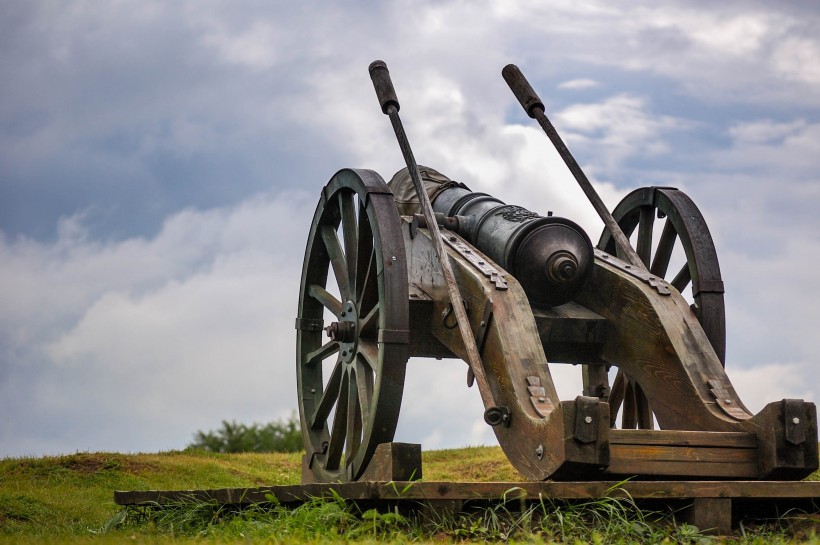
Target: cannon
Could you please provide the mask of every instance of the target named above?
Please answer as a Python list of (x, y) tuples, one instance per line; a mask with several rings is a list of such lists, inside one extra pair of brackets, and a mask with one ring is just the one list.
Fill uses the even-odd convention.
[[(377, 452), (392, 444), (402, 402), (406, 365), (410, 357), (457, 358), (468, 362), (467, 383), (477, 385), (485, 408), (484, 417), (514, 468), (527, 480), (595, 480), (636, 476), (653, 479), (801, 479), (819, 467), (816, 405), (800, 399), (777, 400), (753, 415), (740, 400), (725, 371), (726, 342), (723, 285), (716, 250), (702, 213), (684, 192), (668, 187), (643, 187), (632, 192), (609, 213), (544, 114), (544, 105), (514, 65), (504, 68), (503, 75), (527, 113), (542, 125), (606, 224), (596, 245), (574, 221), (549, 214), (544, 216), (468, 188), (435, 169), (417, 165), (398, 115), (399, 103), (385, 64), (377, 60), (369, 68), (382, 111), (390, 117), (407, 164), (388, 182), (371, 170), (341, 169), (324, 185), (310, 228), (303, 265), (295, 329), (298, 400), (305, 450), (302, 480), (314, 482), (366, 481)], [(550, 365), (576, 364), (583, 378), (583, 391), (572, 400), (559, 400), (550, 372)], [(670, 268), (674, 255), (683, 255), (683, 266)], [(691, 304), (682, 294), (691, 289)]]

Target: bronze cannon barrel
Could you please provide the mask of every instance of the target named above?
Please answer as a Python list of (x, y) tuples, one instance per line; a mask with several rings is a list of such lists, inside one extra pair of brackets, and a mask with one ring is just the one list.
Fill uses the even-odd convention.
[[(419, 166), (423, 182), (435, 212), (448, 216), (459, 216), (458, 233), (518, 280), (533, 305), (550, 307), (569, 302), (584, 285), (592, 269), (594, 260), (591, 241), (581, 227), (568, 219), (550, 215), (545, 217), (519, 206), (509, 205), (487, 194), (470, 191), (465, 185), (454, 182), (432, 168)], [(414, 214), (418, 205), (414, 192), (408, 190), (409, 176), (404, 168), (389, 182), (401, 214)]]

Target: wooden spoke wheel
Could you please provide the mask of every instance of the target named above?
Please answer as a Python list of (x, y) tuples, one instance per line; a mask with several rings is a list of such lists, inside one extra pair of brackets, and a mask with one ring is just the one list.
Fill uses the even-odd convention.
[[(613, 212), (613, 216), (628, 238), (637, 230), (636, 251), (651, 273), (668, 281), (681, 293), (691, 285), (694, 302), (693, 309), (720, 361), (725, 365), (725, 349), (726, 343), (724, 293), (718, 260), (711, 234), (701, 213), (691, 199), (684, 192), (671, 188), (646, 187), (633, 191), (620, 202)], [(640, 387), (634, 380), (619, 371), (612, 385), (610, 396), (613, 427), (619, 407), (623, 403), (622, 428), (652, 429), (652, 416), (647, 399)], [(597, 247), (612, 254), (616, 253), (615, 243), (608, 230), (604, 230)], [(685, 261), (679, 270), (669, 270), (676, 244), (680, 244), (685, 255)], [(665, 220), (656, 245), (653, 238), (656, 219)]]
[(344, 169), (335, 174), (324, 188), (311, 225), (302, 272), (297, 320), (297, 370), (299, 407), (304, 442), (310, 468), (318, 482), (352, 481), (360, 477), (380, 443), (392, 441), (398, 420), (408, 356), (408, 286), (405, 251), (399, 217), (390, 190), (379, 175), (372, 171)]

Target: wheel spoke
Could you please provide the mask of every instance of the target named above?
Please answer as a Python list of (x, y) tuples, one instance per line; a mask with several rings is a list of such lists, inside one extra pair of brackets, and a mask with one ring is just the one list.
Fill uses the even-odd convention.
[(639, 429), (650, 430), (654, 429), (654, 424), (651, 410), (648, 398), (641, 387), (637, 382), (633, 382), (633, 388), (635, 393), (637, 420), (637, 425)]
[(359, 325), (360, 336), (373, 336), (372, 333), (378, 328), (379, 312), (379, 306), (377, 305), (373, 307), (361, 321)]
[(335, 341), (330, 341), (317, 349), (307, 354), (304, 361), (304, 365), (310, 365), (318, 361), (321, 361), (339, 351), (339, 343)]
[(357, 379), (355, 372), (351, 370), (352, 378), (349, 378), (348, 383), (347, 427), (347, 438), (346, 461), (347, 465), (351, 464), (353, 459), (361, 444), (362, 430), (361, 410), (360, 412)]
[(369, 364), (361, 361), (363, 357), (358, 357), (356, 364), (356, 376), (359, 400), (359, 405), (361, 408), (361, 416), (363, 424), (366, 426), (369, 420), (370, 412), (370, 406), (373, 396), (373, 372)]
[(360, 302), (365, 287), (370, 277), (369, 273), (371, 265), (375, 263), (375, 254), (373, 246), (373, 235), (366, 208), (359, 202), (358, 224), (357, 266), (355, 289), (356, 300)]
[(322, 304), (326, 308), (332, 312), (338, 318), (342, 310), (342, 304), (335, 296), (331, 294), (324, 288), (316, 284), (311, 284), (308, 289), (308, 294)]
[(374, 305), (378, 303), (378, 290), (376, 264), (376, 256), (375, 251), (371, 250), (367, 263), (363, 268), (363, 273), (360, 274), (358, 301), (360, 309), (370, 308)]
[(367, 365), (375, 372), (377, 372), (378, 366), (378, 348), (375, 342), (360, 339), (358, 345), (358, 351)]
[(680, 292), (682, 293), (687, 286), (691, 280), (691, 275), (688, 262), (686, 262), (678, 273), (670, 283), (674, 287)]
[(676, 231), (672, 223), (670, 217), (666, 219), (661, 235), (650, 270), (651, 273), (661, 278), (665, 278), (672, 255), (677, 236)]
[(338, 398), (342, 378), (343, 364), (339, 360), (331, 373), (331, 374), (328, 382), (321, 399), (313, 415), (310, 420), (310, 425), (312, 429), (322, 429), (330, 413)]
[(350, 290), (350, 284), (347, 264), (335, 229), (328, 225), (321, 226), (321, 235), (328, 253), (337, 283), (343, 298), (349, 298)]
[(335, 470), (339, 468), (346, 441), (347, 431), (346, 427), (348, 406), (348, 376), (344, 373), (340, 373), (343, 375), (336, 405), (336, 409), (330, 438), (325, 467), (330, 470)]
[(623, 371), (618, 370), (610, 391), (609, 399), (610, 411), (610, 427), (615, 427), (617, 419), (617, 414), (623, 402), (625, 393), (625, 383)]
[(650, 266), (652, 243), (652, 239), (654, 223), (655, 210), (653, 206), (642, 206), (640, 209), (640, 216), (638, 230), (638, 236), (636, 246), (636, 252), (647, 268)]
[(637, 424), (637, 414), (635, 392), (632, 380), (627, 376), (625, 379), (625, 392), (623, 404), (622, 421), (621, 429), (635, 429)]
[(344, 252), (347, 264), (347, 274), (349, 282), (350, 293), (352, 294), (356, 284), (358, 244), (358, 231), (356, 219), (356, 213), (354, 200), (355, 196), (353, 193), (339, 192), (339, 205), (341, 216), (341, 223), (343, 232), (344, 248)]

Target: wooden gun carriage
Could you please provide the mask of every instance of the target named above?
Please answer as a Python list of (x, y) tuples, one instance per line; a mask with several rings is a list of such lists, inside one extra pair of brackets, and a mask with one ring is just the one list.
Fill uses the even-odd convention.
[[(771, 403), (754, 416), (738, 397), (725, 371), (725, 328), (723, 288), (715, 247), (703, 217), (689, 196), (674, 188), (650, 187), (634, 190), (609, 214), (544, 114), (543, 104), (514, 65), (504, 69), (504, 76), (529, 115), (541, 123), (607, 225), (595, 247), (581, 227), (567, 219), (540, 215), (470, 190), (431, 168), (417, 166), (398, 116), (398, 102), (384, 62), (376, 61), (369, 68), (383, 112), (390, 116), (408, 165), (387, 184), (373, 170), (339, 170), (322, 190), (307, 241), (296, 320), (298, 397), (305, 448), (304, 481), (329, 482), (364, 480), (379, 446), (391, 444), (399, 417), (407, 361), (411, 357), (459, 358), (468, 362), (468, 384), (476, 383), (485, 407), (484, 417), (513, 466), (526, 479), (596, 480), (635, 475), (655, 479), (801, 479), (819, 467), (816, 405), (791, 398)], [(560, 401), (550, 375), (550, 363), (578, 364), (584, 388), (574, 400)], [(680, 270), (669, 270), (676, 246), (686, 259)], [(618, 372), (610, 385), (608, 370), (614, 366)], [(681, 294), (691, 287), (692, 305)]]

